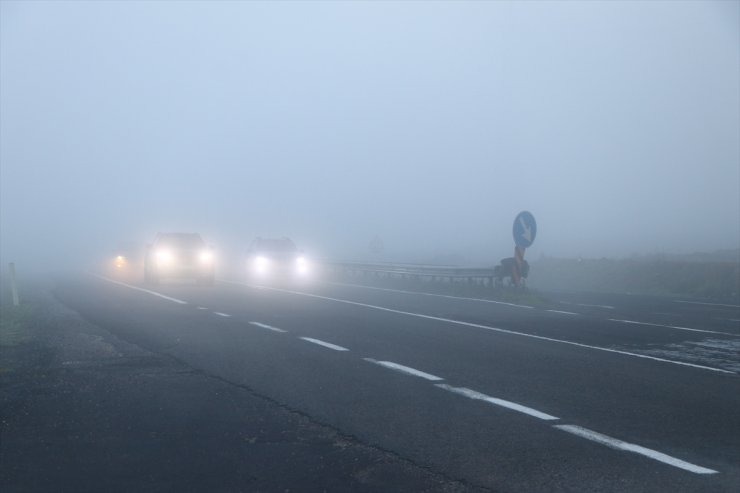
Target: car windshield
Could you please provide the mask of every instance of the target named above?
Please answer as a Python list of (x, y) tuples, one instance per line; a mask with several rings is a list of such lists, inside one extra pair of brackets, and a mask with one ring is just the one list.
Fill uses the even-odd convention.
[(159, 238), (156, 243), (158, 247), (189, 249), (196, 249), (203, 248), (205, 244), (202, 238), (196, 234), (167, 234), (169, 235), (164, 235)]
[(258, 252), (273, 253), (290, 253), (297, 252), (297, 247), (290, 239), (260, 239), (255, 243), (254, 250)]

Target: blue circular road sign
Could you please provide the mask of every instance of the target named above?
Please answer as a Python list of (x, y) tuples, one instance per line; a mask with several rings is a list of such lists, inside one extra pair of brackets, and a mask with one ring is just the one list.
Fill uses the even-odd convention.
[(513, 234), (516, 245), (523, 248), (528, 248), (534, 241), (537, 230), (536, 222), (534, 217), (529, 211), (522, 211), (515, 218), (513, 226)]

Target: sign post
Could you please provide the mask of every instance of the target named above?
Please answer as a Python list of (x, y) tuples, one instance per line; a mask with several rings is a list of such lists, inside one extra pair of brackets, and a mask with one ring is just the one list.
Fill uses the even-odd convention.
[(514, 267), (512, 276), (515, 286), (519, 287), (521, 283), (521, 278), (523, 266), (525, 250), (534, 242), (537, 230), (536, 222), (534, 217), (529, 211), (522, 211), (516, 216), (513, 226), (513, 235), (515, 243)]

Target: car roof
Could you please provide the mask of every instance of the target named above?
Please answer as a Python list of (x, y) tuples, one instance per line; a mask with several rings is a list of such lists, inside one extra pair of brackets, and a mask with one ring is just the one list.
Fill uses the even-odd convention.
[(297, 250), (297, 247), (291, 239), (286, 237), (278, 238), (267, 238), (257, 237), (252, 243), (251, 249), (267, 250), (288, 251)]
[(190, 244), (203, 244), (204, 242), (200, 234), (196, 233), (158, 233), (155, 239), (155, 242), (162, 242), (160, 241), (170, 242)]
[(177, 237), (193, 237), (195, 236), (200, 237), (200, 233), (195, 233), (175, 232), (161, 232), (157, 233), (158, 236)]

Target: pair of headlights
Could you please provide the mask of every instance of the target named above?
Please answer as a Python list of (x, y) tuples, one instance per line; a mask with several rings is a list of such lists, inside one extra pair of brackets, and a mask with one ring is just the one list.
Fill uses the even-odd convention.
[[(269, 271), (272, 263), (268, 257), (262, 256), (256, 256), (253, 261), (253, 265), (256, 272), (260, 274), (263, 274)], [(303, 274), (307, 272), (309, 267), (306, 258), (302, 256), (298, 256), (295, 260), (295, 267), (298, 273)]]

